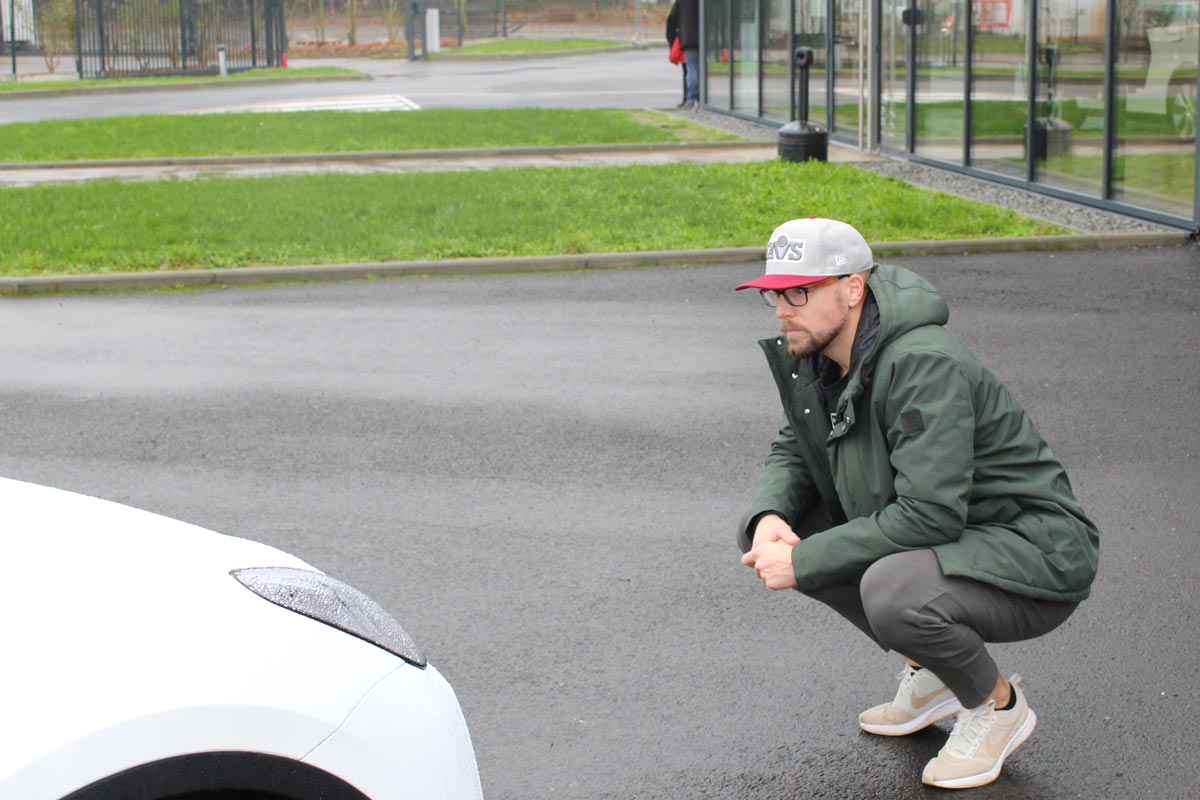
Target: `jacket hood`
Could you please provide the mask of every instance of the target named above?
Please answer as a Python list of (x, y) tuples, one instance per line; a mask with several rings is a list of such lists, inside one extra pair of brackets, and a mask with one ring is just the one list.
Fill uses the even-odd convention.
[(915, 273), (902, 267), (881, 264), (875, 266), (867, 283), (879, 311), (879, 326), (873, 342), (863, 354), (843, 393), (837, 409), (837, 418), (845, 422), (844, 426), (835, 426), (832, 436), (841, 436), (854, 423), (853, 409), (847, 410), (867, 389), (871, 382), (879, 354), (891, 342), (913, 330), (930, 325), (944, 325), (949, 319), (949, 307), (936, 289), (927, 281)]
[(891, 265), (877, 265), (869, 278), (868, 285), (877, 302), (880, 312), (880, 328), (872, 351), (876, 352), (887, 343), (912, 330), (928, 325), (945, 325), (949, 318), (949, 308), (937, 290), (923, 278), (904, 268)]
[[(949, 308), (937, 290), (926, 280), (910, 270), (894, 265), (876, 264), (869, 277), (868, 286), (879, 311), (878, 328), (869, 347), (864, 350), (842, 394), (836, 416), (853, 425), (853, 409), (845, 416), (848, 406), (867, 389), (871, 381), (879, 354), (892, 341), (916, 329), (931, 325), (943, 325), (949, 320)], [(808, 358), (798, 359), (788, 353), (786, 341), (781, 335), (759, 341), (777, 376), (811, 374), (815, 372)], [(792, 390), (788, 382), (778, 384), (786, 405), (788, 395)], [(835, 438), (845, 431), (843, 427), (832, 432)]]

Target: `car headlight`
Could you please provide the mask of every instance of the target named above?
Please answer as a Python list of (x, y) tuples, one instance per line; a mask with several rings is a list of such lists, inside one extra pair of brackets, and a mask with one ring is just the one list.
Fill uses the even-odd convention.
[(427, 661), (416, 642), (397, 620), (362, 592), (343, 582), (318, 572), (293, 568), (264, 567), (235, 569), (230, 574), (249, 590), (272, 603), (333, 627), (377, 646), (420, 668), (425, 668)]

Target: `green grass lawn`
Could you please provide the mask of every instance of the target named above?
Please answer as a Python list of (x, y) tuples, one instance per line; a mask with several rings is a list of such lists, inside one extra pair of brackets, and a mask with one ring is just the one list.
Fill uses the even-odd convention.
[(251, 113), (196, 115), (154, 115), (16, 123), (0, 126), (0, 162), (25, 162), (97, 159), (416, 150), (450, 148), (734, 140), (738, 138), (672, 115), (649, 111), (606, 109), (516, 109), (482, 110), (439, 109), (433, 110), (357, 113), (334, 111), (314, 111), (283, 114)]
[[(977, 137), (999, 137), (1024, 138), (1027, 108), (1024, 99), (1008, 100), (978, 100), (972, 103), (972, 134)], [(917, 132), (920, 139), (952, 139), (962, 137), (964, 106), (962, 101), (944, 101), (918, 104)], [(1126, 112), (1124, 102), (1117, 104), (1122, 136), (1152, 136), (1171, 137), (1175, 135), (1170, 119), (1164, 114), (1143, 114)], [(1081, 109), (1076, 101), (1070, 100), (1058, 104), (1058, 118), (1072, 126), (1072, 136), (1097, 139), (1102, 136), (1099, 116), (1102, 109)], [(853, 120), (858, 108), (852, 105), (838, 107), (838, 119)], [(902, 130), (907, 107), (898, 103), (895, 111), (897, 128)]]
[(337, 67), (310, 67), (306, 68), (261, 68), (231, 73), (224, 79), (216, 75), (177, 76), (165, 77), (138, 77), (73, 80), (0, 81), (0, 93), (17, 93), (25, 91), (83, 90), (102, 90), (114, 88), (219, 83), (228, 81), (265, 80), (301, 80), (322, 77), (361, 77), (364, 73), (354, 70)]
[[(1122, 155), (1114, 157), (1114, 168), (1117, 182), (1122, 188), (1147, 195), (1171, 199), (1186, 207), (1190, 205), (1195, 191), (1195, 158), (1190, 154), (1161, 154), (1146, 154)], [(1099, 185), (1102, 175), (1102, 160), (1097, 156), (1071, 156), (1052, 158), (1043, 165), (1047, 171), (1085, 179)]]
[(779, 221), (809, 214), (849, 220), (871, 241), (1021, 236), (1066, 232), (1007, 210), (936, 193), (840, 164), (769, 162), (764, 163), (532, 169), (366, 176), (323, 175), (135, 183), (97, 183), (0, 189), (0, 275), (16, 276), (266, 265), (283, 265), (654, 250), (760, 245)]

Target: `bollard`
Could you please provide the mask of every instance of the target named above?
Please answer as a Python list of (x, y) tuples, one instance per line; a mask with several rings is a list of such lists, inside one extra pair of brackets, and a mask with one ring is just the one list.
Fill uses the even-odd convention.
[(782, 160), (792, 162), (812, 160), (826, 161), (828, 137), (827, 131), (808, 123), (808, 87), (809, 71), (814, 59), (814, 51), (808, 47), (797, 47), (794, 56), (798, 76), (797, 85), (798, 95), (797, 110), (798, 118), (782, 126), (779, 131), (778, 154)]
[(425, 44), (425, 49), (426, 53), (433, 52), (440, 52), (440, 9), (436, 8), (426, 8), (425, 15), (425, 29), (426, 33)]
[(221, 78), (227, 78), (226, 47), (223, 43), (217, 46), (217, 54), (219, 74)]

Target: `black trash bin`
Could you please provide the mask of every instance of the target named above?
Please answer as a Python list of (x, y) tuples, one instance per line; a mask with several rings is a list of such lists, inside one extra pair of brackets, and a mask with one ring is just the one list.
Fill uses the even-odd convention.
[(799, 99), (797, 105), (798, 119), (786, 124), (779, 129), (778, 138), (778, 155), (782, 160), (792, 162), (812, 160), (827, 161), (828, 132), (823, 129), (807, 122), (808, 108), (808, 71), (813, 62), (814, 52), (810, 47), (797, 47), (794, 56), (797, 72), (797, 79)]
[(1043, 162), (1051, 158), (1062, 158), (1070, 155), (1072, 127), (1060, 117), (1057, 96), (1057, 70), (1061, 54), (1056, 46), (1041, 46), (1039, 50), (1038, 58), (1039, 74), (1045, 81), (1045, 99), (1044, 116), (1035, 117), (1031, 136), (1032, 161)]
[(1033, 160), (1038, 161), (1045, 161), (1050, 158), (1062, 158), (1070, 155), (1072, 144), (1072, 126), (1060, 119), (1039, 117), (1035, 118), (1032, 135)]
[(812, 160), (827, 161), (828, 132), (798, 120), (783, 125), (778, 131), (778, 154), (782, 160), (794, 162)]

